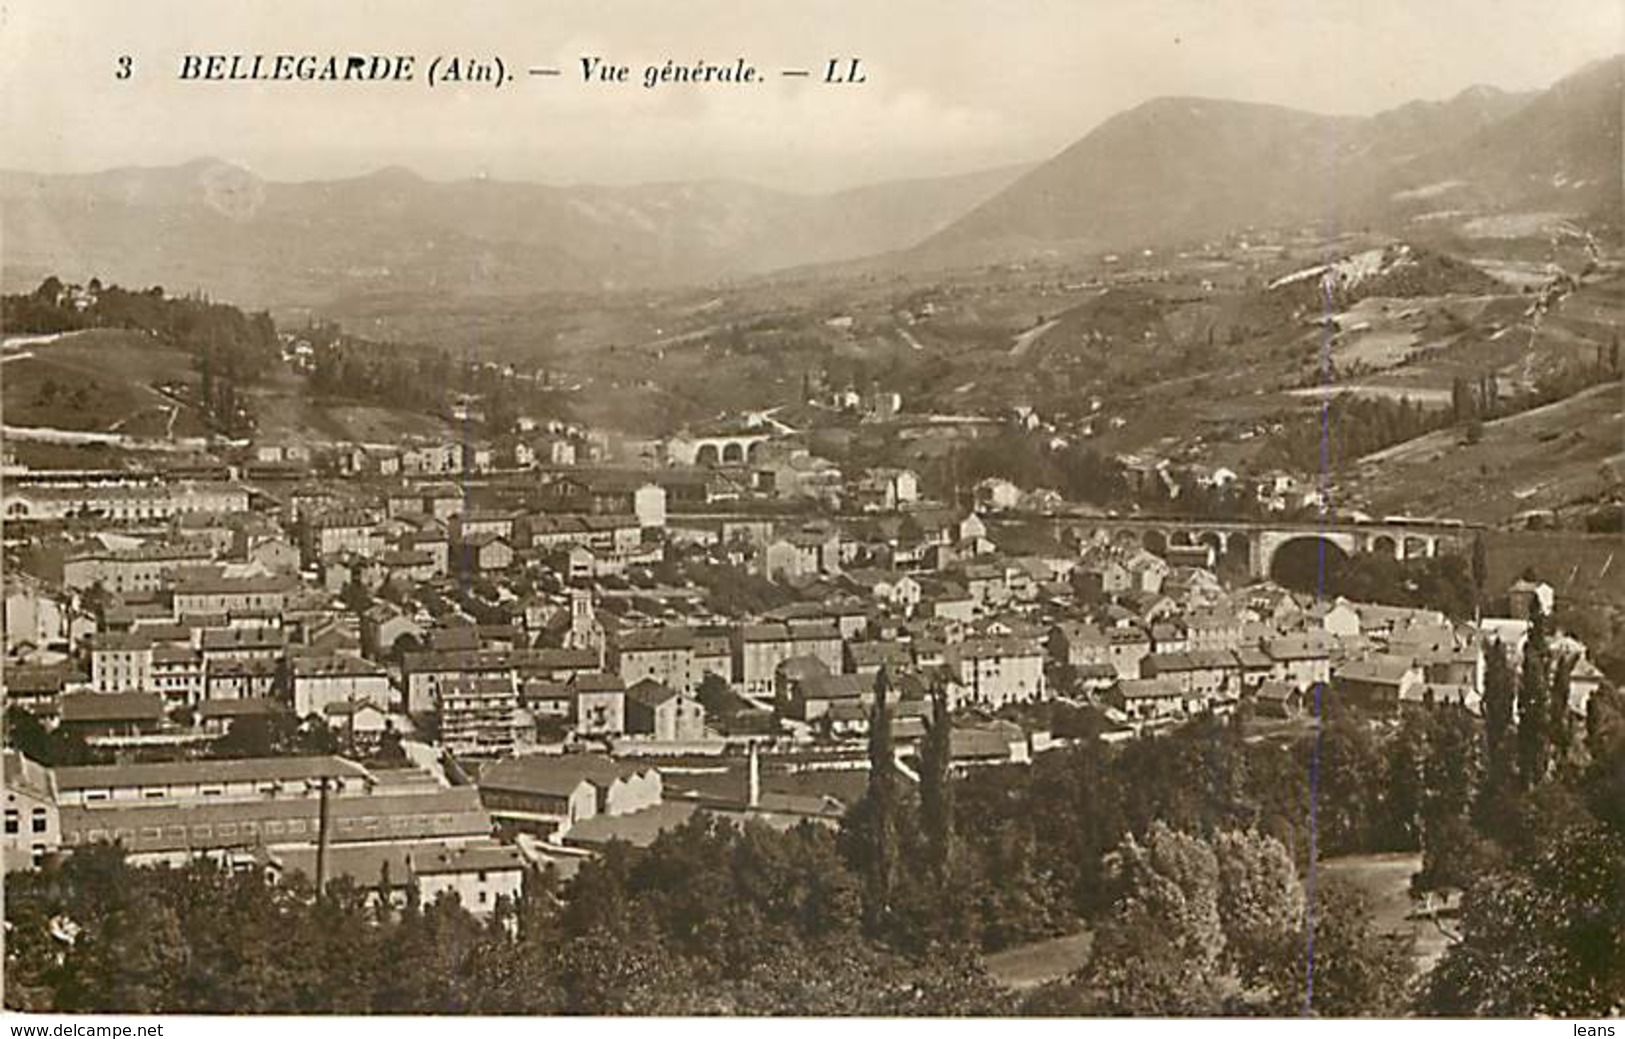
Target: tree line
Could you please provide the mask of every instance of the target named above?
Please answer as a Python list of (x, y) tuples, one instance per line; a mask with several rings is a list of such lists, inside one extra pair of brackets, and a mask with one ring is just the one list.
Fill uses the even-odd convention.
[(281, 356), (275, 326), (267, 311), (247, 313), (229, 304), (214, 302), (203, 296), (168, 296), (160, 285), (137, 291), (92, 279), (79, 295), (53, 275), (30, 293), (0, 296), (0, 322), (10, 333), (55, 333), (101, 328), (145, 331), (165, 343), (211, 360), (221, 377), (250, 383), (266, 374)]
[(213, 302), (201, 295), (172, 297), (160, 285), (136, 291), (93, 279), (83, 287), (65, 285), (57, 276), (50, 276), (31, 293), (0, 296), (0, 325), (9, 331), (48, 334), (93, 329), (120, 329), (147, 332), (160, 342), (191, 353), (200, 379), (198, 406), (216, 428), (230, 435), (248, 430), (252, 422), (238, 388), (261, 380), (281, 359), (276, 327), (267, 312), (246, 313), (233, 305)]
[[(336, 882), (320, 900), (299, 877), (279, 884), (197, 863), (180, 870), (130, 868), (113, 850), (83, 852), (8, 881), (8, 1006), (69, 1011), (858, 1014), (1495, 1014), (1606, 1015), (1624, 1004), (1625, 708), (1610, 689), (1596, 695), (1582, 725), (1552, 705), (1566, 699), (1564, 667), (1539, 621), (1515, 664), (1492, 655), (1482, 718), (1443, 705), (1388, 721), (1330, 708), (1318, 732), (1256, 741), (1234, 720), (1204, 718), (1165, 735), (1112, 746), (1093, 741), (1038, 756), (1032, 765), (956, 769), (949, 726), (930, 722), (905, 774), (891, 726), (896, 694), (882, 671), (870, 719), (868, 788), (834, 831), (808, 823), (786, 831), (700, 816), (641, 850), (616, 843), (566, 883), (550, 872), (532, 873), (522, 895), (482, 923), (453, 902), (390, 908), (370, 904), (367, 878)], [(1456, 942), (1424, 980), (1408, 941), (1380, 932), (1361, 893), (1315, 872), (1326, 856), (1389, 851), (1421, 852), (1416, 895), (1461, 893)], [(1090, 935), (1088, 959), (1074, 973), (1018, 998), (986, 974), (985, 953), (1079, 930)], [(932, 688), (930, 718), (945, 718), (944, 689)]]

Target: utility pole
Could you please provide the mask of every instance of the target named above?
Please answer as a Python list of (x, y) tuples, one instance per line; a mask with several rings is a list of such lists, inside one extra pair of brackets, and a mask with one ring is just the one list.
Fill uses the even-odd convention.
[(319, 779), (319, 808), (315, 876), (316, 894), (319, 901), (325, 890), (327, 848), (328, 844), (328, 813), (329, 780), (325, 775)]

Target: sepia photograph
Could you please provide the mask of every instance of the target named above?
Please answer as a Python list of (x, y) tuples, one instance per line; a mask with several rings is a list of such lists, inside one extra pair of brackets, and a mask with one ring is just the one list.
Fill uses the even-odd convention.
[[(3, 1007), (13, 1035), (184, 1035), (190, 1017), (307, 1015), (322, 1036), (373, 1017), (643, 1018), (1084, 1019), (1107, 1035), (1174, 1019), (1339, 1019), (1544, 1022), (1546, 1034), (1612, 1037), (1625, 1008), (1625, 15), (1621, 0), (781, 0), (481, 0), (456, 6), (419, 0), (0, 0), (0, 532), (3, 536)], [(109, 1014), (147, 1031), (77, 1032)]]

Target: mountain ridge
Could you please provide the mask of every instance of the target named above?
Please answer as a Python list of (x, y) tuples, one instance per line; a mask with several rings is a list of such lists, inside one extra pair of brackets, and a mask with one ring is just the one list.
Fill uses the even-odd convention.
[(1477, 84), (1439, 101), (1414, 101), (1368, 116), (1320, 114), (1272, 103), (1183, 95), (1155, 97), (1111, 116), (1043, 162), (804, 194), (728, 179), (619, 185), (558, 185), (477, 177), (434, 181), (400, 164), (329, 180), (274, 181), (226, 160), (203, 156), (180, 165), (64, 174), (0, 171), (0, 201), (8, 234), (0, 272), (10, 290), (46, 274), (200, 288), (254, 305), (316, 305), (335, 296), (374, 289), (492, 294), (675, 286), (832, 268), (868, 271), (969, 266), (1066, 250), (1117, 251), (1207, 240), (1250, 228), (1312, 225), (1404, 228), (1411, 221), (1458, 213), (1495, 213), (1537, 208), (1562, 213), (1618, 212), (1620, 200), (1620, 102), (1625, 55), (1593, 62), (1542, 91), (1517, 93)]
[(475, 291), (583, 290), (633, 284), (661, 285), (745, 275), (797, 263), (834, 261), (904, 247), (944, 225), (1025, 169), (1017, 165), (939, 178), (919, 178), (815, 195), (800, 195), (738, 181), (566, 187), (480, 178), (433, 182), (404, 167), (386, 167), (353, 177), (318, 181), (270, 181), (239, 165), (202, 157), (183, 164), (67, 174), (0, 171), (0, 196), (9, 235), (3, 261), (8, 288), (44, 272), (87, 278), (93, 274), (130, 284), (193, 284), (256, 303), (308, 302), (322, 298), (335, 280), (354, 285), (383, 278), (403, 288), (460, 286)]
[[(1550, 175), (1595, 186), (1620, 183), (1619, 113), (1625, 55), (1589, 64), (1542, 91), (1514, 93), (1478, 84), (1442, 101), (1415, 101), (1368, 116), (1323, 115), (1276, 104), (1197, 97), (1158, 97), (1115, 115), (910, 252), (913, 263), (950, 264), (979, 253), (1005, 257), (1062, 245), (1108, 251), (1188, 242), (1254, 226), (1312, 223), (1401, 225), (1418, 207), (1396, 204), (1396, 195), (1422, 192), (1434, 184), (1460, 182), (1472, 207), (1494, 210), (1557, 203), (1578, 212), (1605, 211), (1618, 195), (1602, 190), (1554, 195), (1530, 182), (1526, 165), (1572, 165), (1578, 173)], [(1524, 141), (1538, 136), (1549, 149), (1530, 149)], [(1541, 135), (1533, 131), (1552, 125), (1561, 129)]]

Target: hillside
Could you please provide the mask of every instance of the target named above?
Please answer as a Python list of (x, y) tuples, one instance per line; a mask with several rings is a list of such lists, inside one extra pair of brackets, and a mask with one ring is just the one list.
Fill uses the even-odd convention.
[(1454, 294), (1489, 294), (1506, 288), (1472, 264), (1428, 250), (1416, 248), (1404, 242), (1395, 244), (1365, 251), (1293, 272), (1271, 282), (1268, 290), (1284, 295), (1300, 306), (1319, 307), (1324, 303), (1343, 308), (1370, 297), (1408, 298)]
[(10, 290), (30, 287), (46, 274), (206, 292), (251, 306), (320, 306), (337, 298), (395, 294), (471, 296), (707, 284), (789, 270), (851, 276), (978, 265), (1033, 256), (1128, 251), (1216, 240), (1257, 229), (1385, 230), (1445, 243), (1459, 230), (1470, 239), (1507, 227), (1544, 228), (1555, 217), (1621, 212), (1621, 100), (1625, 58), (1595, 63), (1535, 95), (1475, 86), (1443, 101), (1415, 101), (1369, 117), (1322, 115), (1274, 105), (1191, 97), (1159, 98), (1117, 114), (1041, 165), (879, 184), (823, 195), (805, 195), (722, 181), (603, 187), (471, 180), (435, 183), (398, 167), (344, 180), (280, 183), (214, 159), (157, 169), (128, 168), (81, 175), (0, 174), (7, 240), (0, 280)]
[(1395, 169), (1385, 184), (1391, 202), (1407, 215), (1467, 208), (1495, 211), (1552, 211), (1571, 214), (1602, 213), (1616, 220), (1625, 203), (1622, 186), (1622, 110), (1625, 106), (1625, 60), (1624, 56), (1591, 64), (1523, 104), (1504, 118), (1491, 121), (1471, 134), (1443, 145)]
[(207, 430), (186, 386), (197, 379), (193, 357), (182, 349), (162, 344), (146, 333), (126, 330), (96, 329), (74, 333), (9, 340), (0, 359), (0, 411), (7, 426), (148, 438), (199, 436)]
[(964, 256), (983, 249), (996, 252), (1049, 242), (1072, 241), (1103, 250), (1207, 238), (1252, 224), (1280, 225), (1333, 216), (1342, 202), (1336, 187), (1363, 160), (1355, 140), (1358, 120), (1317, 115), (1276, 106), (1195, 98), (1167, 98), (1152, 101), (1115, 117), (921, 245), (919, 251), (941, 257)]
[(1161, 98), (1114, 117), (912, 251), (912, 265), (954, 265), (980, 258), (1007, 258), (1068, 247), (1107, 251), (1191, 243), (1253, 228), (1281, 228), (1313, 223), (1328, 229), (1402, 226), (1412, 218), (1427, 218), (1436, 232), (1477, 215), (1535, 210), (1615, 219), (1621, 207), (1621, 81), (1625, 57), (1593, 64), (1537, 94), (1524, 96), (1477, 86), (1443, 102), (1415, 102), (1367, 118), (1324, 116), (1277, 106), (1198, 98)]
[(1616, 380), (1535, 410), (1484, 424), (1480, 442), (1467, 443), (1461, 429), (1451, 428), (1431, 433), (1362, 459), (1357, 473), (1342, 482), (1341, 492), (1347, 501), (1378, 515), (1396, 511), (1447, 514), (1474, 522), (1503, 525), (1524, 512), (1556, 509), (1573, 502), (1605, 500), (1625, 488), (1625, 424), (1621, 386)]

